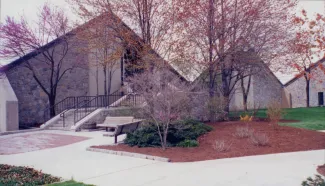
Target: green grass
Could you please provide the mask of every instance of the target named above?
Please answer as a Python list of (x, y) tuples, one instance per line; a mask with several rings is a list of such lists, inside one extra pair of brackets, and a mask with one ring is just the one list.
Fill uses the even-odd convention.
[[(285, 113), (284, 119), (291, 120), (299, 120), (299, 122), (289, 123), (279, 123), (282, 125), (290, 126), (299, 128), (303, 128), (313, 130), (325, 130), (325, 107), (316, 107), (312, 108), (300, 108), (288, 109), (284, 109)], [(262, 109), (257, 112), (256, 117), (265, 118), (267, 117), (266, 113), (266, 109)]]
[(50, 184), (46, 186), (92, 186), (94, 185), (90, 185), (76, 182), (72, 180), (70, 181), (68, 181), (60, 183)]

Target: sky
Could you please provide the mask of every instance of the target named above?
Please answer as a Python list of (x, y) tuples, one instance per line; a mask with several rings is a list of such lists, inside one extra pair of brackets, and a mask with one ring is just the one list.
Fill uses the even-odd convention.
[[(69, 16), (73, 21), (77, 19), (72, 10), (68, 4), (65, 0), (0, 0), (0, 13), (1, 17), (0, 21), (3, 22), (7, 16), (13, 17), (19, 19), (23, 15), (28, 21), (32, 21), (37, 19), (36, 13), (43, 4), (47, 2), (54, 5), (59, 6), (65, 9)], [(299, 5), (298, 12), (303, 8), (308, 12), (308, 16), (312, 16), (317, 13), (324, 14), (325, 12), (325, 0), (300, 0)], [(292, 74), (286, 74), (276, 73), (276, 76), (284, 83), (288, 81), (295, 76)]]

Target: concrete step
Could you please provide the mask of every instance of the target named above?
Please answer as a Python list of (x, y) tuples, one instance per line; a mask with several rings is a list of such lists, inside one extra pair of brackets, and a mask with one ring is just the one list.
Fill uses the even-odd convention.
[[(63, 127), (63, 124), (55, 123), (50, 126), (60, 127)], [(69, 123), (70, 124), (67, 123), (66, 122), (65, 127), (72, 126), (75, 124)]]
[(47, 129), (52, 130), (57, 130), (70, 131), (71, 130), (70, 127), (64, 127), (66, 128), (62, 127), (56, 127), (52, 126)]
[[(67, 123), (72, 123), (73, 125), (74, 121), (75, 120), (66, 120), (64, 121), (67, 125)], [(63, 124), (63, 120), (58, 120), (60, 121), (56, 121), (58, 122), (56, 123)]]

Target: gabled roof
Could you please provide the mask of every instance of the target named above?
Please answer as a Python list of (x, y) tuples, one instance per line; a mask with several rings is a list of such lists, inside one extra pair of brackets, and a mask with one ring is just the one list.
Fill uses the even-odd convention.
[[(260, 63), (268, 73), (270, 73), (271, 76), (275, 78), (278, 83), (282, 86), (283, 86), (283, 84), (277, 77), (265, 62), (261, 59), (260, 58), (260, 57), (255, 54), (254, 54), (250, 51), (243, 51), (239, 53), (241, 54), (239, 55), (243, 55), (245, 56), (253, 54), (254, 55), (254, 59)], [(208, 78), (208, 70), (204, 70), (193, 82), (202, 81), (200, 80), (204, 79)], [(252, 53), (250, 54), (247, 53)]]
[[(23, 63), (23, 62), (28, 60), (40, 54), (42, 50), (43, 51), (48, 49), (58, 44), (62, 41), (63, 37), (62, 39), (63, 36), (62, 36), (58, 38), (41, 47), (37, 50), (33, 51), (29, 53), (24, 56), (17, 59), (8, 64), (1, 67), (0, 68), (0, 73), (4, 73), (9, 70), (16, 66), (17, 66)], [(69, 32), (64, 36), (70, 36), (73, 34)]]
[[(107, 19), (103, 13), (95, 18), (94, 18), (80, 26), (76, 28), (75, 28), (66, 34), (58, 38), (57, 38), (45, 45), (36, 50), (29, 53), (24, 56), (19, 58), (8, 64), (1, 67), (0, 68), (0, 73), (4, 73), (13, 68), (34, 57), (41, 53), (41, 51), (43, 51), (56, 45), (61, 43), (65, 37), (69, 37), (73, 36), (80, 31), (82, 31), (95, 24), (100, 20), (103, 19)], [(128, 32), (130, 33), (131, 37), (135, 40), (137, 45), (139, 46), (143, 46), (145, 45), (143, 39), (141, 38), (129, 27), (117, 16), (114, 14), (112, 14), (112, 19), (117, 22), (121, 24), (123, 31)], [(172, 72), (176, 75), (182, 79), (180, 80), (186, 81), (186, 79), (167, 62), (168, 61), (163, 60), (171, 72)], [(155, 55), (159, 58), (163, 59), (158, 53), (151, 48), (150, 48), (149, 52)]]
[[(303, 72), (301, 72), (301, 73), (297, 75), (286, 83), (284, 84), (284, 88), (285, 87), (291, 84), (303, 76)], [(311, 64), (309, 68), (306, 69), (308, 70), (312, 70), (318, 67), (318, 65), (324, 62), (325, 62), (325, 58), (324, 58), (322, 59), (321, 59), (315, 63)]]

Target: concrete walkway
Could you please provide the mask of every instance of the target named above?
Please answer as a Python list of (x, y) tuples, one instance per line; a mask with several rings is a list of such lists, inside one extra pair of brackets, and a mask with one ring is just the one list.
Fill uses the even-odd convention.
[[(62, 134), (89, 137), (91, 139), (65, 146), (18, 154), (8, 155), (0, 155), (0, 163), (5, 164), (29, 166), (42, 170), (44, 172), (67, 179), (73, 178), (76, 180), (91, 184), (106, 186), (194, 186), (202, 185), (203, 186), (253, 186), (270, 185), (279, 186), (299, 186), (304, 179), (317, 173), (315, 168), (319, 165), (324, 164), (325, 160), (325, 150), (278, 154), (227, 159), (215, 160), (190, 163), (166, 163), (120, 156), (85, 151), (86, 147), (93, 145), (113, 144), (113, 138), (102, 137), (102, 132), (78, 132), (80, 133), (57, 131), (42, 131), (30, 133), (36, 135), (42, 133)], [(6, 136), (8, 137), (15, 136), (20, 134)]]

